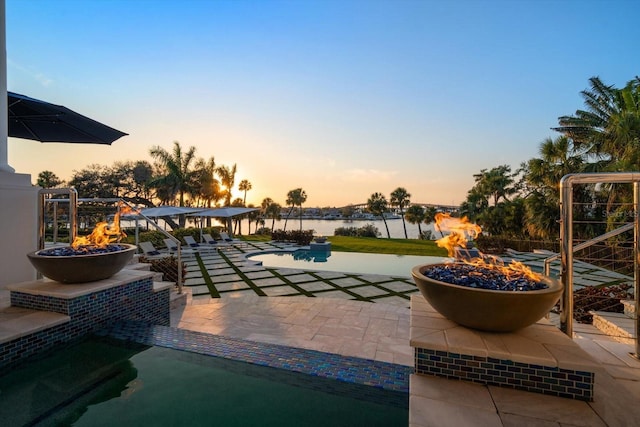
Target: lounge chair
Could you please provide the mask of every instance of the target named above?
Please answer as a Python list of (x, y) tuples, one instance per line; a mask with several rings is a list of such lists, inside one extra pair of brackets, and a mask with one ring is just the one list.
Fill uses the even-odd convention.
[(202, 235), (202, 239), (203, 243), (210, 245), (216, 245), (218, 242), (210, 235), (212, 234), (205, 233)]
[[(167, 239), (163, 239), (168, 251), (173, 254), (178, 252), (178, 246), (176, 242), (169, 238), (165, 238)], [(181, 248), (181, 254), (186, 255), (192, 255), (196, 252), (194, 250), (190, 249)]]
[(163, 253), (156, 249), (152, 242), (148, 241), (142, 241), (144, 242), (139, 242), (139, 246), (143, 253), (143, 256), (149, 259), (157, 259), (165, 257), (169, 255), (168, 253)]
[(217, 240), (212, 237), (211, 234), (206, 233), (202, 235), (202, 242), (210, 246), (218, 247), (223, 246), (227, 246), (227, 242), (226, 242), (222, 240)]
[(212, 245), (201, 244), (197, 243), (193, 237), (191, 236), (184, 236), (183, 238), (188, 247), (196, 251), (206, 251), (215, 250), (216, 248)]
[(234, 239), (229, 236), (227, 232), (220, 232), (221, 239), (224, 241), (229, 242), (240, 242), (240, 240), (238, 239)]

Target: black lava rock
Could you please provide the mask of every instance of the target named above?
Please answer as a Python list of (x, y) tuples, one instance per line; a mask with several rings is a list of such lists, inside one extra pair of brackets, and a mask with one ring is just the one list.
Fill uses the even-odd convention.
[(526, 291), (546, 289), (548, 286), (541, 282), (534, 281), (528, 278), (523, 274), (514, 273), (509, 277), (499, 270), (490, 268), (480, 267), (467, 264), (454, 263), (432, 266), (422, 271), (423, 275), (434, 280), (456, 285), (491, 290), (514, 291)]
[(71, 246), (57, 247), (40, 251), (36, 254), (43, 256), (71, 256), (86, 255), (101, 254), (120, 251), (127, 249), (126, 246), (115, 244), (111, 244), (104, 247), (99, 247), (91, 245), (86, 245), (78, 247), (78, 249), (73, 249)]

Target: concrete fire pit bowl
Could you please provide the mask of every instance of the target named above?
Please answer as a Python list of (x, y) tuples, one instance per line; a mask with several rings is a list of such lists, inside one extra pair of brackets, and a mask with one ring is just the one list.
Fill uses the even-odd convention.
[(536, 322), (546, 315), (558, 301), (563, 289), (561, 282), (549, 277), (543, 277), (540, 282), (546, 284), (547, 288), (539, 290), (519, 291), (481, 289), (447, 283), (429, 278), (423, 274), (428, 269), (442, 264), (419, 265), (412, 269), (412, 276), (420, 291), (433, 308), (445, 317), (463, 326), (484, 331), (495, 332), (508, 332), (523, 328)]
[(48, 249), (28, 253), (27, 256), (32, 264), (43, 276), (59, 282), (71, 284), (78, 283), (91, 282), (108, 278), (120, 271), (132, 258), (137, 249), (136, 245), (124, 244), (117, 244), (126, 249), (109, 252), (79, 255), (61, 256), (49, 256), (39, 254), (42, 252), (46, 252)]

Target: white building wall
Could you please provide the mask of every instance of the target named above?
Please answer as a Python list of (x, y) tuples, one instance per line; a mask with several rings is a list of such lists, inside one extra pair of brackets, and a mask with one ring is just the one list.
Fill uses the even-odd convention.
[(37, 195), (39, 187), (31, 185), (31, 175), (0, 171), (0, 288), (4, 288), (4, 285), (36, 279), (36, 272), (28, 260), (26, 254), (37, 249)]

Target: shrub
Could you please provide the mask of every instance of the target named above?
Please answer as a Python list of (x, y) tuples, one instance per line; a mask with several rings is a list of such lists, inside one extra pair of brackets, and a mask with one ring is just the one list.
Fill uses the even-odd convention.
[(307, 230), (299, 231), (301, 230), (286, 231), (280, 230), (276, 230), (271, 233), (272, 240), (279, 242), (293, 242), (299, 245), (305, 246), (310, 244), (310, 243), (313, 238), (313, 230)]
[(262, 227), (258, 229), (257, 229), (254, 234), (257, 235), (270, 235), (271, 233), (271, 229), (266, 227)]
[[(164, 234), (158, 231), (145, 231), (139, 233), (139, 241), (143, 242), (148, 241), (152, 243), (156, 247), (163, 247), (164, 245), (163, 239), (167, 237)], [(127, 243), (135, 244), (135, 236), (128, 235), (126, 239)]]
[(338, 236), (359, 237), (377, 237), (381, 235), (377, 227), (372, 224), (368, 224), (360, 228), (352, 227), (341, 227), (334, 230), (334, 235)]

